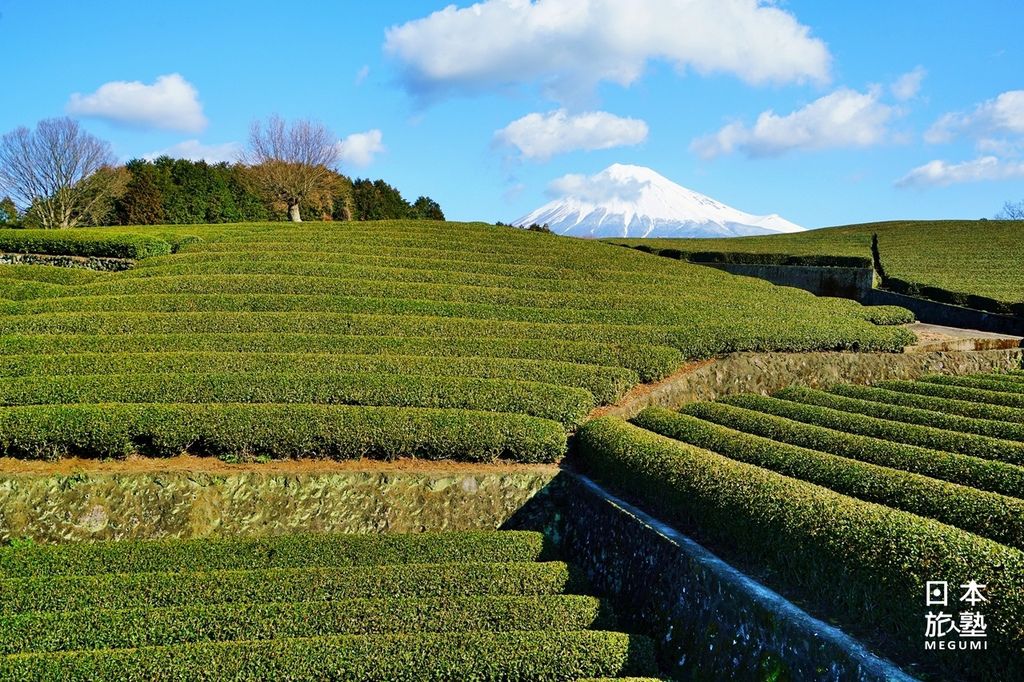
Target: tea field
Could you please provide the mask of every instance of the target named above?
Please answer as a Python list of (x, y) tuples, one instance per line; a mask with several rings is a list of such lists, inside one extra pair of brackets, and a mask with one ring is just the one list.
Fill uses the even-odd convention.
[[(979, 679), (1015, 679), (1022, 673), (1020, 652), (1024, 646), (1024, 371), (963, 377), (929, 376), (919, 381), (890, 381), (871, 386), (840, 385), (824, 390), (793, 387), (769, 396), (745, 394), (685, 405), (678, 411), (648, 407), (629, 424), (609, 417), (588, 422), (579, 432), (579, 465), (593, 477), (678, 525), (812, 611), (850, 627), (900, 662), (921, 661), (926, 630), (925, 582), (941, 580), (958, 587), (973, 580), (985, 586), (982, 632), (952, 635), (987, 640), (985, 656), (929, 660), (946, 675), (956, 674)], [(952, 611), (972, 611), (968, 605), (952, 603)]]
[(15, 680), (152, 680), (156, 679), (309, 680), (505, 680), (509, 681), (606, 679), (657, 673), (652, 641), (616, 631), (616, 616), (602, 599), (588, 595), (585, 581), (571, 566), (550, 557), (540, 533), (508, 531), (402, 535), (305, 535), (265, 539), (132, 541), (0, 548), (0, 678)]
[(750, 262), (785, 263), (787, 255), (795, 262), (826, 265), (870, 265), (872, 236), (877, 234), (879, 254), (887, 288), (945, 302), (1004, 313), (1024, 314), (1024, 278), (1020, 274), (1020, 265), (1024, 260), (1024, 224), (1019, 221), (904, 221), (844, 226), (791, 234), (723, 239), (617, 239), (612, 242), (690, 257), (696, 260), (717, 259)]
[(411, 221), (407, 222), (268, 224), (97, 229), (66, 231), (0, 230), (0, 251), (135, 260), (134, 268), (116, 272), (17, 264), (0, 266), (0, 454), (24, 458), (167, 456), (185, 452), (234, 458), (397, 458), (552, 461), (564, 454), (567, 436), (596, 406), (614, 402), (634, 385), (663, 378), (690, 361), (736, 350), (850, 350), (899, 352), (914, 336), (898, 325), (911, 319), (905, 310), (888, 307), (866, 308), (848, 300), (818, 298), (806, 293), (605, 244), (486, 225)]

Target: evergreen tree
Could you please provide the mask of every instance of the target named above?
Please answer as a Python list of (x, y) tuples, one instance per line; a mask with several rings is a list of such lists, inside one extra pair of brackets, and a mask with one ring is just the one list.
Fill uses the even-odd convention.
[(444, 221), (445, 217), (439, 204), (432, 199), (426, 196), (421, 196), (413, 203), (413, 211), (414, 217), (422, 219)]

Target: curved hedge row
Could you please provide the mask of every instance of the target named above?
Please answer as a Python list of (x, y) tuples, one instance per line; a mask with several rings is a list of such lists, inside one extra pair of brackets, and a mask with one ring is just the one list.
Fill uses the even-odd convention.
[(520, 413), (572, 425), (578, 423), (595, 405), (594, 397), (587, 390), (532, 382), (492, 379), (363, 373), (343, 374), (228, 373), (222, 374), (121, 374), (0, 378), (0, 406), (114, 403), (262, 403), (289, 403), (481, 410), (499, 413)]
[(117, 354), (122, 353), (217, 352), (238, 353), (308, 353), (312, 354), (343, 353), (351, 355), (381, 355), (383, 360), (398, 355), (438, 358), (483, 357), (550, 361), (624, 368), (636, 372), (643, 381), (652, 381), (666, 377), (683, 364), (683, 357), (679, 350), (670, 347), (536, 339), (507, 339), (491, 337), (446, 339), (443, 344), (433, 337), (355, 336), (339, 334), (240, 333), (230, 334), (143, 334), (129, 335), (5, 335), (0, 346), (0, 357), (12, 367), (22, 366), (21, 356), (48, 355), (57, 363), (66, 362), (61, 357), (81, 353)]
[(347, 599), (333, 601), (279, 602), (256, 604), (221, 604), (190, 607), (150, 609), (94, 609), (58, 612), (29, 612), (13, 616), (0, 616), (0, 654), (162, 646), (197, 642), (401, 633), (542, 630), (550, 632), (611, 629), (615, 622), (611, 609), (595, 597), (573, 595)]
[(891, 390), (962, 401), (988, 404), (1019, 409), (1024, 409), (1024, 396), (997, 391), (930, 381), (887, 381), (876, 384), (880, 387)]
[(896, 423), (877, 418), (762, 396), (749, 394), (724, 397), (721, 402), (842, 431), (923, 447), (1007, 462), (1013, 464), (1024, 464), (1024, 443), (961, 433), (935, 428), (904, 423)]
[(827, 390), (831, 393), (852, 398), (875, 402), (920, 409), (932, 412), (942, 412), (982, 420), (1008, 422), (1012, 425), (1017, 424), (1024, 424), (1024, 410), (988, 404), (923, 395), (884, 388), (878, 386), (870, 387), (850, 384), (832, 386)]
[(36, 577), (172, 571), (249, 570), (280, 568), (338, 567), (385, 564), (483, 562), (529, 562), (541, 560), (546, 544), (542, 534), (528, 531), (467, 531), (461, 532), (365, 535), (359, 534), (311, 534), (258, 538), (209, 538), (186, 540), (111, 541), (11, 547), (0, 547), (0, 578)]
[(973, 579), (988, 586), (986, 609), (990, 646), (984, 659), (963, 657), (947, 664), (977, 673), (982, 669), (1009, 678), (1023, 671), (1019, 651), (1024, 642), (1024, 553), (926, 518), (855, 499), (659, 436), (609, 417), (588, 422), (578, 433), (581, 466), (587, 474), (638, 501), (643, 507), (711, 542), (722, 551), (766, 570), (774, 586), (802, 595), (817, 609), (873, 633), (889, 652), (921, 658), (922, 599), (925, 581), (942, 579), (958, 585)]
[(536, 680), (565, 681), (587, 676), (642, 675), (657, 672), (652, 642), (646, 638), (610, 632), (521, 632), (347, 636), (243, 642), (203, 643), (176, 646), (9, 656), (0, 658), (0, 678), (15, 680), (149, 681), (156, 679), (229, 679), (237, 681), (279, 679), (314, 682), (322, 680), (376, 682), (500, 679), (509, 682), (528, 682)]
[(44, 230), (22, 229), (0, 229), (0, 251), (18, 253), (36, 253), (40, 254), (138, 259), (170, 254), (172, 250), (171, 244), (155, 237), (140, 234), (107, 232), (95, 230)]
[(641, 428), (744, 462), (825, 487), (852, 497), (929, 517), (1014, 547), (1024, 548), (1024, 500), (982, 491), (974, 488), (937, 480), (925, 476), (781, 443), (766, 438), (737, 431), (694, 417), (659, 408), (647, 408), (632, 421)]
[(813, 350), (851, 350), (899, 352), (917, 337), (904, 328), (880, 327), (856, 319), (838, 320), (825, 329), (816, 321), (803, 315), (795, 317), (778, 316), (751, 329), (737, 329), (735, 324), (715, 313), (700, 325), (677, 327), (555, 323), (409, 315), (391, 316), (385, 315), (312, 312), (301, 315), (280, 312), (158, 313), (125, 312), (121, 313), (48, 313), (0, 318), (0, 333), (57, 335), (80, 334), (178, 334), (260, 332), (315, 334), (335, 333), (364, 336), (423, 336), (441, 338), (494, 337), (599, 342), (611, 344), (648, 344), (675, 347), (693, 359), (738, 350), (808, 351)]
[(272, 458), (391, 459), (407, 457), (485, 461), (501, 458), (524, 462), (547, 462), (557, 460), (565, 451), (566, 433), (561, 423), (523, 415), (438, 409), (311, 405), (183, 404), (108, 404), (92, 405), (48, 405), (0, 408), (0, 455), (36, 459), (53, 459), (68, 455), (88, 457), (122, 457), (135, 453), (151, 456), (173, 456), (187, 451), (193, 454), (240, 457), (266, 456)]
[(635, 372), (622, 368), (557, 361), (467, 356), (447, 357), (312, 353), (153, 352), (149, 353), (95, 353), (22, 355), (6, 358), (0, 369), (0, 377), (15, 377), (37, 375), (64, 376), (136, 373), (140, 374), (163, 373), (184, 374), (263, 373), (274, 372), (287, 375), (303, 373), (371, 373), (434, 376), (456, 376), (527, 381), (581, 388), (590, 392), (599, 403), (612, 403), (640, 380)]
[(555, 595), (565, 592), (581, 592), (586, 585), (584, 577), (562, 561), (561, 562), (405, 564), (194, 572), (158, 572), (10, 578), (0, 580), (0, 594), (6, 615), (39, 611), (63, 612), (90, 609), (116, 609), (203, 606), (226, 603), (309, 602), (361, 598), (422, 598), (426, 597)]
[[(921, 381), (952, 386), (958, 386), (1000, 393), (1017, 394), (1024, 394), (1024, 384), (1004, 378), (998, 378), (993, 375), (954, 376), (938, 375), (929, 375), (922, 377)], [(1024, 402), (1024, 397), (1019, 398)]]
[(682, 406), (681, 412), (738, 430), (762, 436), (777, 441), (932, 477), (1005, 495), (1019, 497), (1024, 489), (1024, 468), (996, 461), (923, 448), (834, 430), (721, 403), (694, 403)]
[(810, 404), (897, 422), (903, 422), (942, 429), (1024, 442), (1024, 424), (1014, 424), (988, 419), (980, 419), (950, 414), (944, 412), (892, 405), (800, 387), (791, 387), (775, 393), (773, 397), (800, 403)]

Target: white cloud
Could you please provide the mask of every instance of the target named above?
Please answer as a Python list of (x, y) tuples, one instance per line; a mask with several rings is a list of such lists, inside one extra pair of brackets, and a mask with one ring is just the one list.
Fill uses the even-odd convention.
[(242, 150), (242, 144), (235, 142), (230, 142), (221, 144), (207, 145), (195, 139), (191, 139), (176, 144), (170, 147), (143, 155), (144, 159), (152, 160), (163, 156), (196, 161), (203, 160), (209, 163), (232, 162), (237, 161)]
[(106, 83), (90, 94), (73, 93), (66, 107), (68, 114), (103, 119), (116, 123), (140, 127), (166, 129), (187, 132), (201, 132), (207, 124), (196, 88), (180, 75), (175, 73), (158, 77), (151, 86), (138, 81), (115, 81)]
[(690, 149), (705, 158), (713, 158), (739, 150), (750, 157), (764, 157), (777, 156), (792, 150), (812, 150), (849, 147), (865, 147), (881, 143), (890, 138), (888, 123), (897, 113), (897, 109), (880, 101), (881, 89), (873, 88), (864, 94), (845, 87), (811, 102), (806, 106), (783, 117), (770, 110), (761, 113), (752, 128), (738, 122), (727, 125), (717, 132), (694, 140)]
[(985, 156), (969, 161), (958, 163), (951, 163), (941, 160), (935, 160), (911, 170), (908, 174), (896, 181), (895, 186), (902, 188), (920, 188), (936, 186), (940, 187), (960, 183), (1024, 178), (1024, 162), (1012, 162), (1002, 161), (993, 156)]
[(370, 165), (377, 154), (382, 152), (386, 149), (382, 142), (382, 133), (378, 128), (364, 132), (352, 134), (338, 142), (339, 158), (341, 163), (352, 166), (363, 167)]
[(893, 96), (899, 101), (906, 101), (915, 98), (920, 90), (924, 78), (928, 73), (923, 67), (919, 66), (912, 70), (902, 75), (890, 85), (890, 90)]
[(579, 150), (595, 150), (639, 144), (647, 138), (648, 126), (643, 120), (621, 117), (602, 111), (595, 111), (571, 116), (564, 108), (543, 114), (532, 113), (514, 121), (496, 132), (494, 138), (497, 143), (516, 147), (524, 158), (544, 160), (558, 154)]
[(627, 177), (618, 177), (612, 174), (602, 172), (594, 175), (569, 174), (556, 179), (547, 186), (547, 194), (554, 199), (572, 197), (585, 201), (596, 203), (611, 201), (635, 202), (649, 182)]
[(642, 6), (621, 0), (485, 0), (465, 9), (449, 6), (426, 17), (387, 29), (384, 50), (401, 64), (406, 87), (425, 99), (452, 92), (481, 92), (513, 86), (541, 84), (549, 94), (562, 102), (589, 93), (600, 82), (609, 81), (626, 86), (640, 77), (648, 60), (662, 60), (702, 74), (730, 73), (751, 84), (815, 81), (828, 82), (831, 58), (826, 46), (792, 15), (768, 0), (644, 0)]
[(363, 65), (357, 72), (355, 79), (355, 85), (361, 85), (366, 79), (370, 73), (370, 67), (367, 65)]
[(968, 136), (982, 141), (1001, 135), (1024, 135), (1024, 90), (1015, 90), (1002, 93), (995, 98), (981, 103), (968, 113), (957, 112), (944, 114), (925, 134), (925, 140), (930, 143), (947, 143), (960, 136)]

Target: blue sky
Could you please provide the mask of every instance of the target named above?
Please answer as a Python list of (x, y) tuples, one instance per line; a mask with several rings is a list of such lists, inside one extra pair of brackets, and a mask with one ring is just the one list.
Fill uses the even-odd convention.
[(887, 219), (992, 217), (1006, 200), (1024, 200), (1024, 4), (1018, 0), (861, 2), (702, 0), (490, 0), (472, 8), (464, 1), (438, 15), (446, 3), (413, 0), (370, 3), (294, 1), (61, 2), (0, 0), (1, 81), (0, 132), (70, 113), (127, 159), (162, 152), (228, 158), (245, 141), (250, 121), (273, 114), (321, 119), (345, 142), (344, 173), (388, 179), (411, 198), (425, 193), (440, 201), (450, 219), (511, 221), (549, 200), (548, 185), (566, 174), (594, 174), (615, 161), (648, 166), (675, 181), (751, 213), (776, 213), (808, 227)]

